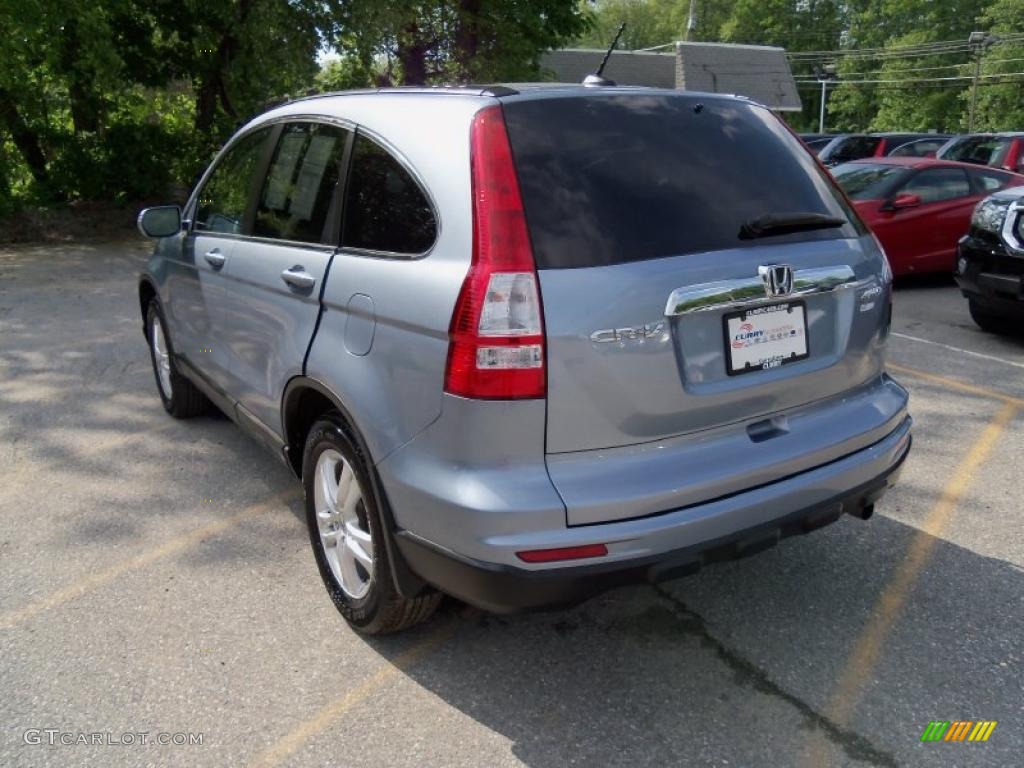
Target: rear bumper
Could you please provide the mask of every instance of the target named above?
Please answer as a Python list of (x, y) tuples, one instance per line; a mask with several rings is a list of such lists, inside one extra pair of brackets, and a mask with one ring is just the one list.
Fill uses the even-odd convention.
[[(896, 479), (911, 446), (911, 420), (909, 415), (893, 432), (872, 446), (807, 472), (740, 493), (645, 519), (580, 527), (568, 530), (575, 542), (608, 543), (609, 555), (598, 562), (580, 561), (568, 566), (529, 568), (479, 561), (436, 546), (406, 530), (397, 533), (397, 545), (410, 567), (428, 583), (464, 601), (490, 611), (502, 613), (574, 604), (605, 590), (630, 583), (662, 580), (694, 573), (707, 563), (743, 557), (764, 550), (786, 537), (806, 533), (835, 521), (844, 513), (865, 515)], [(564, 546), (565, 540), (551, 542), (551, 546)], [(708, 532), (725, 530), (730, 532), (717, 536)]]

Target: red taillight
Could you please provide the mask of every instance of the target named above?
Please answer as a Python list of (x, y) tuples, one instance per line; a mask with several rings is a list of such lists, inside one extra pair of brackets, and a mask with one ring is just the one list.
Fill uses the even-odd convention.
[(532, 563), (540, 563), (605, 556), (609, 553), (605, 544), (593, 544), (580, 546), (550, 549), (521, 551), (516, 553), (521, 560)]
[(485, 399), (544, 398), (546, 388), (543, 319), (537, 276), (514, 165), (500, 105), (481, 110), (475, 117), (471, 131), (471, 152), (473, 235), (472, 261), (453, 312), (445, 386), (446, 392), (463, 397)]

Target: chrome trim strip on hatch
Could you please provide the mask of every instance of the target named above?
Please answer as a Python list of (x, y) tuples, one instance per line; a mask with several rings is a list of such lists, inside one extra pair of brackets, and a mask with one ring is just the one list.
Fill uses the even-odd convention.
[(670, 294), (664, 314), (669, 317), (703, 311), (745, 307), (754, 304), (777, 302), (781, 299), (801, 297), (840, 290), (852, 287), (857, 282), (852, 268), (846, 265), (793, 270), (792, 289), (784, 296), (767, 297), (765, 283), (761, 276), (716, 281), (676, 289)]

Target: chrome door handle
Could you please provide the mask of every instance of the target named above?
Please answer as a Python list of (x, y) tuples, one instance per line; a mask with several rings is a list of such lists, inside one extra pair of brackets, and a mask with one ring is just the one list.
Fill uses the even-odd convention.
[(281, 274), (281, 278), (289, 285), (295, 288), (303, 290), (311, 289), (315, 284), (317, 278), (305, 271), (303, 266), (296, 265), (291, 268), (284, 270)]
[(214, 249), (205, 253), (204, 256), (205, 259), (213, 269), (218, 270), (225, 264), (226, 258), (218, 249)]

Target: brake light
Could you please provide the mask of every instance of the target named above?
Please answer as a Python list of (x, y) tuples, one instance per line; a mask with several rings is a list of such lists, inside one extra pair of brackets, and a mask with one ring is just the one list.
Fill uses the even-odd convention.
[(471, 161), (473, 236), (472, 262), (457, 300), (450, 327), (450, 341), (444, 389), (451, 394), (478, 399), (524, 399), (545, 397), (546, 388), (543, 316), (536, 271), (514, 165), (501, 106), (483, 108), (474, 119), (471, 131)]

